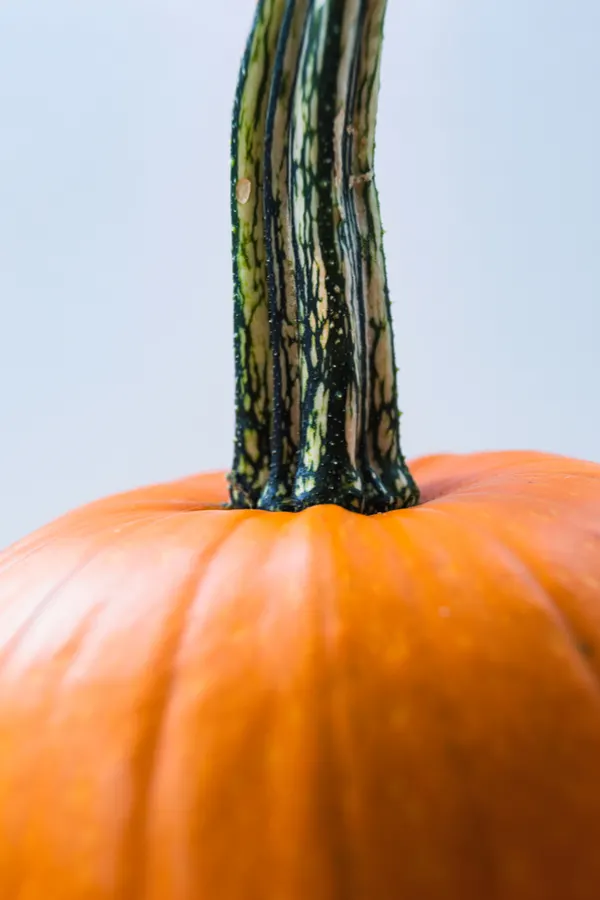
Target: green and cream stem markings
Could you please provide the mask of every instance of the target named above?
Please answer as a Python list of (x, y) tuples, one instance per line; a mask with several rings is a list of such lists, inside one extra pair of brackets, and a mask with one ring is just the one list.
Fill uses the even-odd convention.
[(329, 503), (367, 514), (411, 506), (418, 502), (418, 491), (401, 454), (393, 340), (378, 199), (373, 174), (374, 142), (385, 0), (260, 0), (243, 62), (234, 109), (232, 145), (232, 202), (235, 302), (236, 422), (234, 462), (229, 480), (232, 507), (298, 511), (312, 505)]

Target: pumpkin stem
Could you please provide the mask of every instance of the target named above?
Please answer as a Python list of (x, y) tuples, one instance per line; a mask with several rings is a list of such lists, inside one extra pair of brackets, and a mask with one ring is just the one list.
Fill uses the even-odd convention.
[(373, 176), (374, 145), (385, 0), (260, 0), (242, 65), (233, 116), (232, 155), (232, 200), (236, 386), (236, 424), (234, 461), (229, 480), (232, 507), (295, 511), (327, 502), (367, 514), (411, 506), (418, 502), (418, 491), (401, 453), (393, 339), (378, 197)]

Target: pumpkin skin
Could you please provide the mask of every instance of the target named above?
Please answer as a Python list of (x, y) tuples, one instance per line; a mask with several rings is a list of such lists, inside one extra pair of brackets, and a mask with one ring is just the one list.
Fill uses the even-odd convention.
[(600, 466), (533, 452), (426, 457), (411, 463), (422, 497), (418, 507), (367, 517), (333, 506), (316, 506), (297, 514), (220, 510), (228, 495), (224, 475), (203, 475), (102, 500), (63, 518), (0, 554), (0, 897), (34, 900), (264, 900), (401, 900), (594, 900), (600, 889), (600, 762)]

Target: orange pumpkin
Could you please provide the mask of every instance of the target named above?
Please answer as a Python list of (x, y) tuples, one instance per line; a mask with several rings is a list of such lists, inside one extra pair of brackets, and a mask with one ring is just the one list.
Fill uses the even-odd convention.
[(263, 0), (258, 8), (240, 80), (234, 119), (233, 208), (237, 387), (236, 452), (228, 489), (224, 474), (203, 475), (102, 500), (59, 520), (0, 555), (0, 897), (24, 900), (502, 900), (596, 900), (600, 893), (600, 465), (531, 452), (426, 457), (407, 468), (399, 448), (391, 329), (371, 158), (383, 2)]
[(428, 457), (413, 464), (424, 500), (417, 508), (368, 517), (331, 506), (313, 507), (299, 514), (214, 509), (227, 496), (223, 476), (209, 475), (125, 494), (71, 513), (2, 556), (0, 623), (0, 896), (63, 900), (135, 898), (146, 900), (246, 900), (281, 897), (290, 900), (500, 898), (510, 900), (592, 900), (599, 895), (600, 861), (595, 838), (600, 826), (600, 467), (533, 453)]

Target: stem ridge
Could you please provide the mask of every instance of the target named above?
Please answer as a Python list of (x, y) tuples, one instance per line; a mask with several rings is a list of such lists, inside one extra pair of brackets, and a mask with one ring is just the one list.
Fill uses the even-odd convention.
[(382, 35), (386, 0), (260, 0), (240, 73), (232, 128), (232, 202), (236, 389), (236, 424), (234, 459), (230, 479), (231, 506), (293, 511), (330, 502), (367, 515), (418, 503), (418, 491), (400, 450), (395, 360), (379, 205), (373, 174), (373, 163)]

